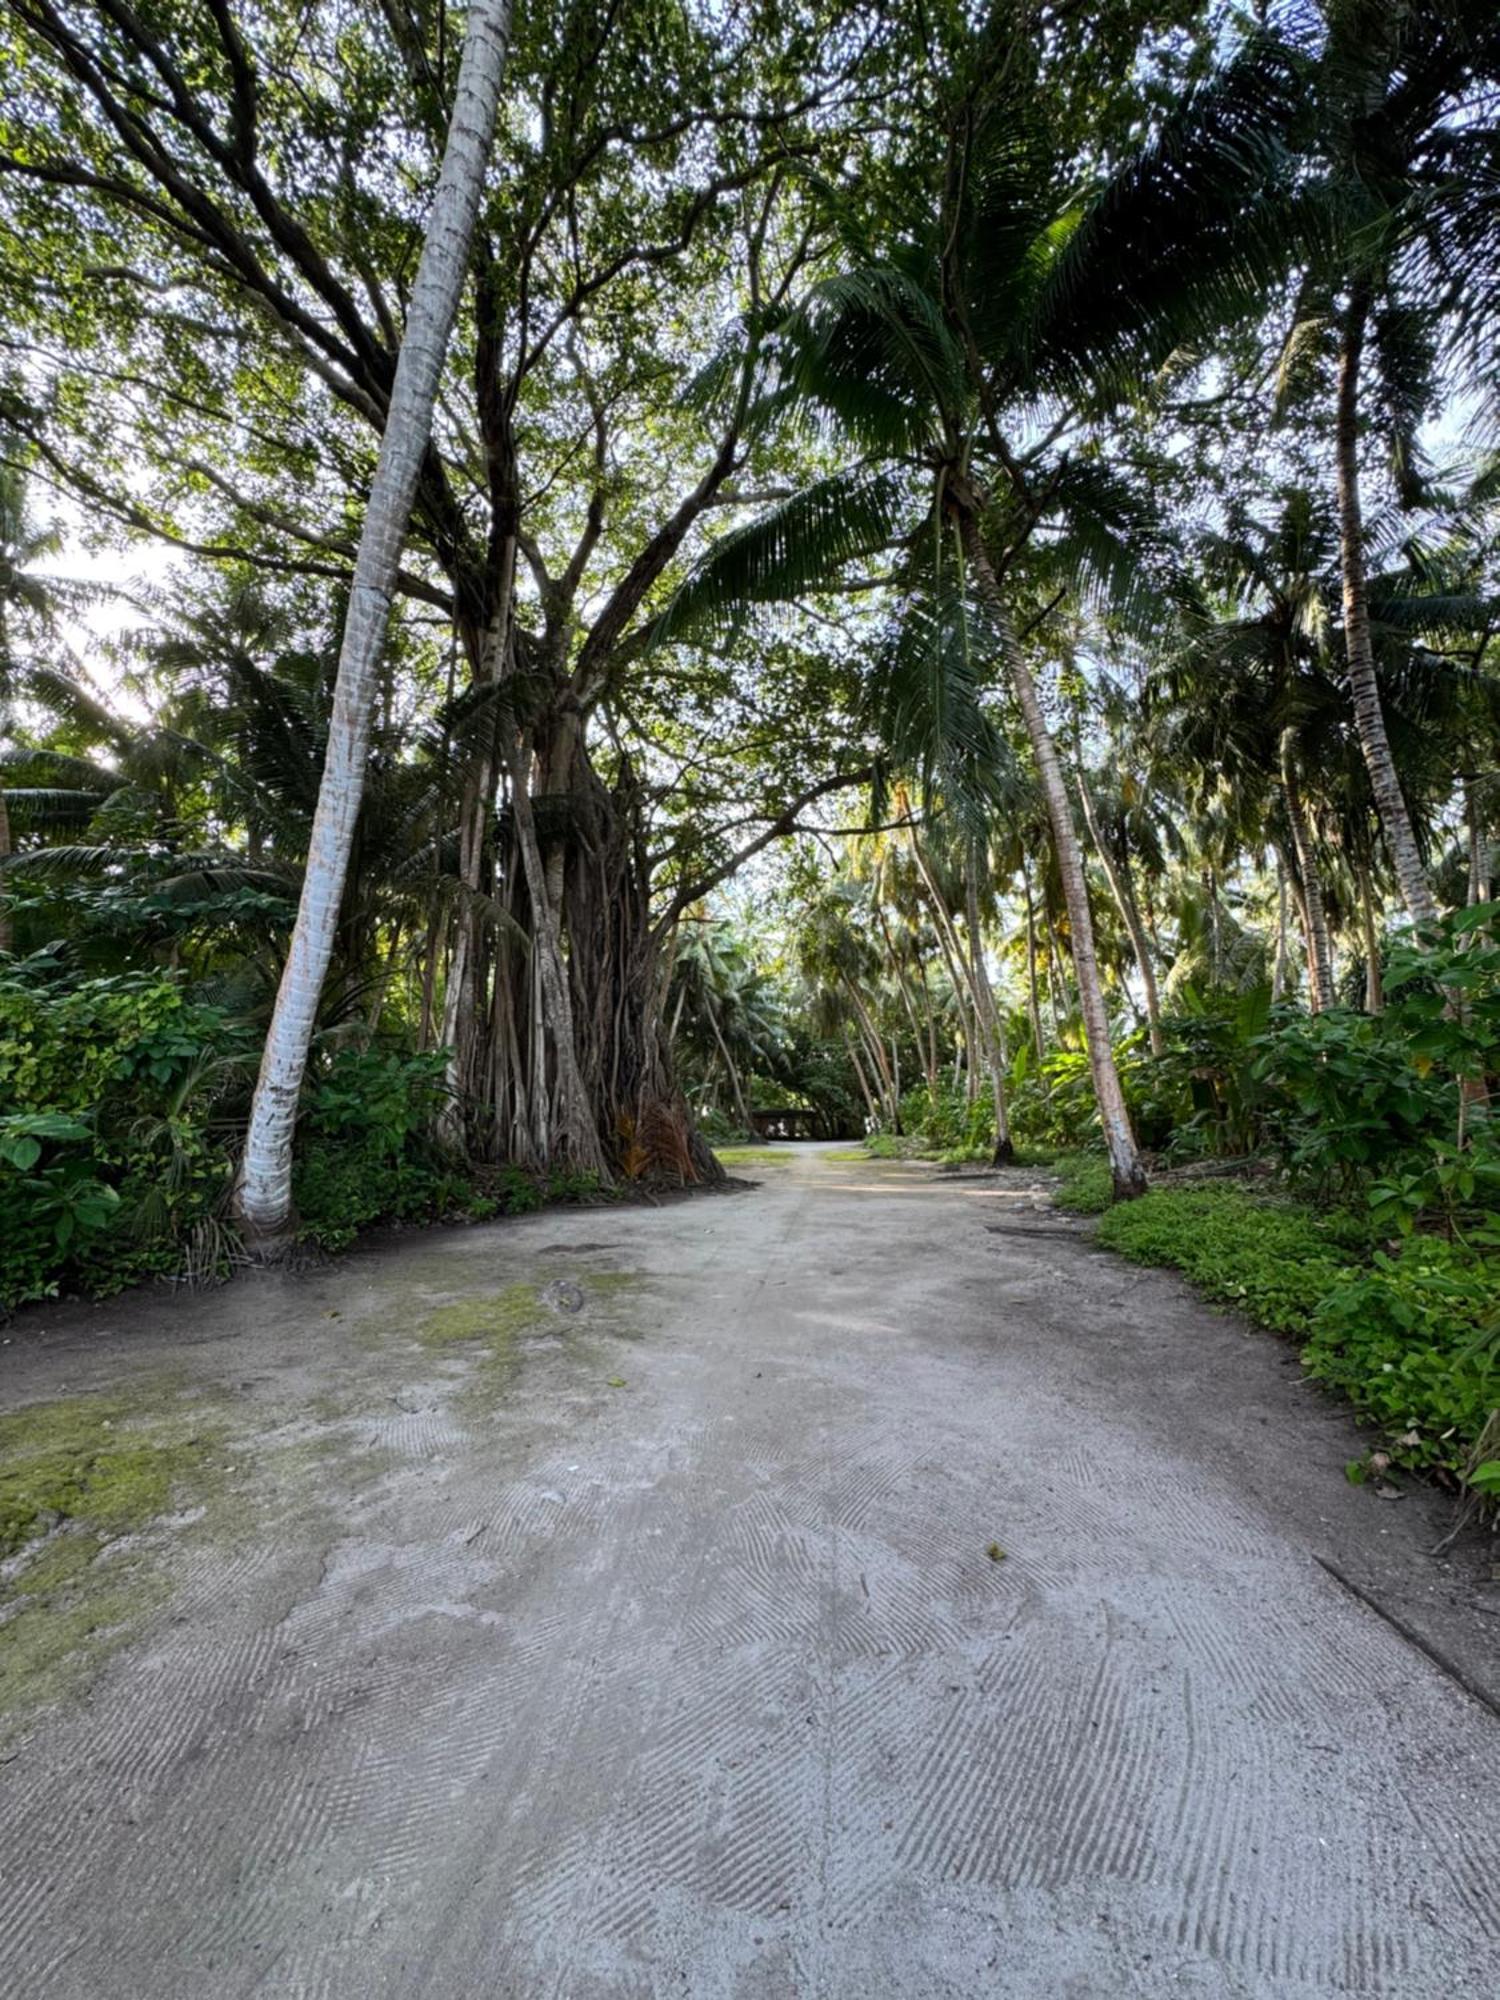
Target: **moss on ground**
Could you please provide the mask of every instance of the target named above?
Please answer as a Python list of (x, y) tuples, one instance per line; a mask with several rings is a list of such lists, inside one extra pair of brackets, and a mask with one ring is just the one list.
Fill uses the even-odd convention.
[(581, 1287), (587, 1295), (602, 1300), (632, 1296), (644, 1289), (647, 1281), (643, 1273), (632, 1271), (615, 1271), (585, 1274), (581, 1280)]
[(217, 1439), (170, 1412), (152, 1414), (152, 1401), (144, 1391), (129, 1397), (84, 1396), (39, 1405), (0, 1419), (0, 1558), (11, 1556), (49, 1529), (77, 1524), (108, 1538), (131, 1532), (168, 1508), (176, 1484), (204, 1465)]
[[(283, 1519), (306, 1520), (329, 1502), (331, 1461), (338, 1465), (337, 1492), (379, 1479), (392, 1461), (387, 1450), (357, 1445), (361, 1396), (320, 1391), (250, 1450), (243, 1417), (228, 1403), (190, 1395), (178, 1377), (159, 1375), (119, 1393), (77, 1396), (32, 1406), (0, 1419), (0, 1723), (85, 1688), (103, 1658), (135, 1636), (172, 1593), (171, 1553), (184, 1536), (226, 1547), (275, 1536)], [(473, 1363), (458, 1391), (460, 1401), (485, 1410), (505, 1397), (531, 1334), (566, 1334), (570, 1349), (618, 1387), (618, 1347), (590, 1356), (588, 1334), (639, 1340), (635, 1303), (649, 1282), (636, 1270), (579, 1273), (570, 1311), (531, 1281), (431, 1308), (415, 1300), (401, 1330), (434, 1355), (464, 1355)], [(409, 1363), (388, 1353), (380, 1378)], [(190, 1522), (166, 1518), (191, 1511)]]
[(166, 1582), (146, 1557), (120, 1549), (123, 1538), (138, 1535), (174, 1507), (204, 1501), (219, 1481), (224, 1431), (167, 1384), (156, 1382), (122, 1395), (76, 1397), (31, 1406), (0, 1420), (0, 1553), (6, 1568), (0, 1587), (0, 1715), (55, 1698), (86, 1677), (103, 1653), (124, 1640), (165, 1594)]
[(163, 1601), (169, 1589), (165, 1579), (145, 1561), (115, 1561), (92, 1567), (72, 1587), (30, 1599), (0, 1626), (0, 1733), (8, 1720), (82, 1689), (106, 1656), (131, 1638), (149, 1613)]
[(507, 1348), (544, 1316), (545, 1309), (537, 1286), (527, 1283), (515, 1283), (494, 1294), (459, 1301), (430, 1311), (422, 1322), (418, 1336), (424, 1346), (438, 1349), (452, 1344), (482, 1341), (496, 1351)]

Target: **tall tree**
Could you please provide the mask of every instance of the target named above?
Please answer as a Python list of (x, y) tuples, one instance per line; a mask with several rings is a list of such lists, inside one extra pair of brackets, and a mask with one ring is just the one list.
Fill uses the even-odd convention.
[[(1039, 546), (1076, 591), (1108, 579), (1139, 592), (1150, 534), (1107, 469), (1055, 447), (1061, 435), (1191, 338), (1258, 299), (1261, 210), (1281, 175), (1294, 100), (1293, 71), (1282, 50), (1260, 42), (1177, 108), (1149, 147), (1095, 191), (1081, 220), (1069, 228), (1074, 163), (1058, 159), (1047, 131), (1036, 56), (1003, 5), (962, 36), (935, 88), (936, 154), (907, 171), (898, 215), (882, 202), (874, 228), (845, 217), (844, 234), (866, 257), (822, 282), (775, 327), (780, 398), (815, 403), (843, 427), (864, 455), (860, 470), (825, 481), (725, 539), (667, 616), (673, 630), (733, 603), (797, 595), (853, 560), (899, 546), (904, 623), (920, 615), (930, 669), (927, 724), (950, 758), (971, 750), (975, 652), (988, 653), (1019, 706), (1046, 807), (1062, 887), (1099, 1114), (1119, 1194), (1140, 1193), (1145, 1180), (1116, 1068), (1074, 808), (1012, 599), (1012, 578)], [(1027, 441), (1028, 415), (1040, 402), (1063, 413), (1039, 440)]]
[(451, 330), (469, 268), (469, 252), (494, 130), (510, 26), (510, 0), (471, 0), (443, 162), (428, 221), (359, 543), (335, 686), (332, 719), (297, 920), (264, 1050), (236, 1193), (237, 1214), (251, 1244), (269, 1249), (283, 1243), (293, 1223), (292, 1148), (297, 1109), (318, 1003), (332, 948), (361, 796), (381, 658), (407, 525), (432, 428), (432, 416)]
[(1337, 369), (1334, 439), (1346, 668), (1355, 721), (1387, 847), (1409, 916), (1420, 926), (1436, 918), (1437, 906), (1391, 745), (1380, 695), (1372, 636), (1361, 476), (1362, 386), (1373, 346), (1382, 428), (1399, 484), (1409, 498), (1422, 490), (1416, 433), (1433, 400), (1439, 324), (1453, 300), (1450, 259), (1474, 220), (1474, 203), (1451, 198), (1453, 127), (1471, 165), (1473, 143), (1495, 142), (1494, 87), (1500, 79), (1500, 21), (1490, 0), (1420, 0), (1399, 8), (1377, 0), (1326, 0), (1326, 39), (1317, 71), (1318, 137), (1328, 171), (1334, 229), (1320, 276), (1343, 300), (1335, 309)]

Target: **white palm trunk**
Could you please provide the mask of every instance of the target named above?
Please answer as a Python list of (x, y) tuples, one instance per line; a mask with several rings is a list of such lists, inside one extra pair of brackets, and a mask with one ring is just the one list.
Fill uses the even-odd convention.
[(511, 23), (511, 0), (470, 0), (463, 52), (442, 166), (430, 214), (360, 541), (339, 659), (328, 742), (298, 913), (257, 1082), (235, 1204), (248, 1243), (263, 1255), (284, 1243), (293, 1225), (291, 1182), (293, 1133), (317, 1007), (330, 958), (362, 791), (374, 705), (397, 568), (431, 425), (441, 371), (463, 287), (493, 134)]
[(1131, 1199), (1146, 1192), (1146, 1178), (1114, 1059), (1108, 1017), (1096, 951), (1083, 858), (1062, 767), (1033, 678), (1018, 639), (1002, 591), (973, 514), (966, 511), (961, 518), (964, 546), (973, 574), (993, 616), (1005, 663), (1021, 708), (1047, 809), (1069, 917), (1070, 941), (1098, 1113), (1108, 1153), (1116, 1199)]
[(1331, 941), (1316, 854), (1306, 816), (1297, 764), (1295, 729), (1283, 729), (1279, 742), (1280, 773), (1286, 809), (1301, 881), (1303, 914), (1309, 978), (1309, 1003), (1311, 1012), (1320, 1013), (1335, 1004)]
[(1366, 574), (1358, 459), (1358, 396), (1361, 361), (1370, 305), (1368, 290), (1360, 286), (1351, 299), (1346, 316), (1340, 357), (1335, 434), (1336, 482), (1341, 549), (1342, 597), (1347, 670), (1355, 722), (1381, 827), (1409, 915), (1417, 926), (1430, 925), (1438, 915), (1437, 903), (1429, 884), (1386, 730), (1374, 663)]
[(1153, 1056), (1159, 1057), (1164, 1053), (1159, 994), (1151, 948), (1127, 879), (1101, 835), (1094, 798), (1080, 757), (1077, 769), (1080, 798), (1087, 827), (1133, 949), (1144, 994), (1149, 1042)]
[(980, 920), (976, 875), (979, 859), (972, 851), (967, 860), (965, 887), (970, 972), (976, 1008), (984, 1038), (991, 1085), (996, 1132), (992, 1163), (999, 1166), (1013, 1162), (1015, 1151), (1009, 1121), (1004, 1077), (1008, 1062), (1004, 1028), (989, 979)]
[[(0, 954), (9, 954), (12, 948), (13, 936), (3, 873), (0, 873)], [(6, 859), (12, 854), (12, 840), (9, 814), (4, 792), (0, 789), (0, 862)]]

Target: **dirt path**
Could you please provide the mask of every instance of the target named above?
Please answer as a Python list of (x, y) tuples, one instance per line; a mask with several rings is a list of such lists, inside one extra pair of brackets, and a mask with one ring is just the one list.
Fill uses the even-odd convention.
[(1339, 1477), (1353, 1434), (1271, 1342), (1203, 1312), (1175, 1282), (1116, 1264), (1025, 1189), (799, 1151), (752, 1193), (645, 1210), (584, 1212), (399, 1240), (299, 1279), (251, 1279), (219, 1295), (59, 1311), (19, 1325), (0, 1357), (6, 1403), (151, 1384), (201, 1431), (207, 1457), (197, 1514), (115, 1554), (143, 1605), (114, 1651), (85, 1658), (74, 1690), (0, 1744), (0, 1992), (107, 2000), (479, 2000), (792, 2000), (1370, 1994), (1450, 2000), (1493, 1993), (1500, 1954), (1500, 1722), (1318, 1567), (1328, 1556), (1479, 1673), (1493, 1666), (1500, 1606), (1422, 1553), (1435, 1521), (1424, 1496), (1384, 1505)]

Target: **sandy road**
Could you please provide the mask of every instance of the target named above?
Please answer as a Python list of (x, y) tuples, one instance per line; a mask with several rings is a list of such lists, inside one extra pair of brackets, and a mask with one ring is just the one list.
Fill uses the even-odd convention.
[(229, 1418), (233, 1503), (155, 1552), (169, 1594), (76, 1695), (31, 1722), (0, 1754), (0, 1991), (23, 1999), (599, 2000), (850, 2000), (1363, 1994), (1479, 2000), (1500, 1978), (1500, 1723), (1318, 1568), (1328, 1553), (1462, 1638), (1469, 1612), (1424, 1569), (1422, 1499), (1386, 1509), (1338, 1478), (1349, 1426), (1297, 1381), (1278, 1345), (1205, 1313), (1174, 1282), (1119, 1266), (1024, 1191), (799, 1152), (748, 1195), (408, 1237), (299, 1279), (252, 1279), (214, 1297), (57, 1312), (23, 1326), (0, 1362), (20, 1398), (109, 1385), (166, 1366)]

